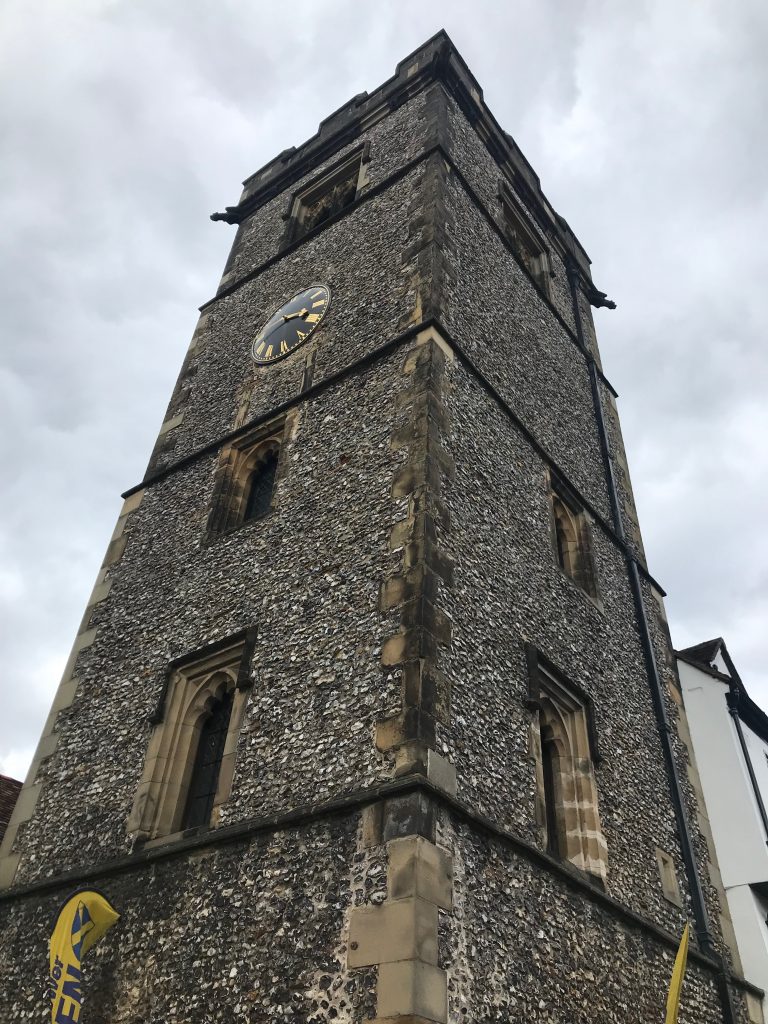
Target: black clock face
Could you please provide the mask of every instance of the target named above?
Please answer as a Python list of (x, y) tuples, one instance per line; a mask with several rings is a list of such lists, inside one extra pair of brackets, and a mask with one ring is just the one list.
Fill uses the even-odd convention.
[(260, 365), (273, 363), (288, 355), (306, 340), (319, 325), (328, 310), (330, 302), (330, 291), (325, 285), (317, 285), (299, 292), (272, 315), (253, 342), (252, 355), (255, 362)]

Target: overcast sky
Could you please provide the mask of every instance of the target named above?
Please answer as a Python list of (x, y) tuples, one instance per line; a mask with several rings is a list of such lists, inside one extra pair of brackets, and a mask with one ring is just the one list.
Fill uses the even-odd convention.
[(120, 507), (120, 492), (140, 480), (201, 304), (215, 292), (234, 229), (207, 217), (238, 199), (241, 180), (282, 150), (313, 135), (320, 120), (358, 92), (372, 90), (393, 73), (396, 62), (444, 26), (484, 88), (485, 100), (539, 173), (545, 193), (572, 226), (593, 260), (594, 280), (619, 306), (595, 315), (605, 372), (621, 394), (619, 405), (650, 569), (667, 590), (672, 637), (679, 648), (722, 634), (752, 696), (768, 709), (768, 533), (766, 529), (768, 197), (766, 168), (768, 5), (762, 0), (732, 3), (673, 0), (373, 3), (351, 0), (269, 3), (241, 0), (4, 0), (0, 6), (0, 254), (3, 327), (0, 366), (0, 459), (4, 496), (0, 509), (0, 637), (3, 653), (0, 771), (21, 777), (27, 768)]

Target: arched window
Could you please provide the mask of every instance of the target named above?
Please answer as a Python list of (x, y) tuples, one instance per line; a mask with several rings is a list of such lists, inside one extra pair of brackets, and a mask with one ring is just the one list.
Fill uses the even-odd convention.
[(258, 451), (255, 458), (255, 464), (247, 478), (244, 508), (243, 513), (243, 521), (263, 518), (270, 510), (278, 463), (278, 446), (274, 444)]
[(181, 824), (182, 829), (209, 825), (217, 788), (233, 704), (233, 690), (223, 691), (214, 700), (204, 716), (199, 732), (199, 739), (189, 782), (185, 808)]
[(551, 727), (545, 724), (540, 727), (541, 759), (543, 781), (547, 851), (554, 856), (560, 857), (564, 845), (560, 838), (562, 798), (560, 782), (560, 768), (557, 744)]
[(283, 244), (289, 244), (321, 225), (352, 204), (366, 181), (365, 167), (369, 158), (369, 148), (367, 143), (362, 149), (346, 158), (342, 162), (294, 196)]
[[(553, 478), (551, 497), (552, 538), (556, 559), (561, 568), (578, 586), (599, 603), (592, 554), (590, 533), (585, 513), (570, 495), (570, 491)], [(569, 494), (566, 498), (566, 490)]]
[(607, 869), (607, 849), (600, 822), (594, 766), (595, 744), (589, 699), (565, 679), (536, 651), (529, 647), (527, 652), (531, 674), (530, 687), (531, 706), (538, 712), (532, 726), (537, 765), (537, 817), (546, 849), (551, 855), (567, 861), (593, 876), (604, 879)]
[(555, 523), (556, 544), (559, 564), (569, 576), (576, 579), (580, 571), (580, 560), (578, 527), (575, 517), (559, 497), (554, 494), (553, 499), (553, 511)]
[(128, 831), (137, 839), (146, 840), (174, 834), (186, 828), (216, 824), (219, 808), (225, 803), (231, 790), (237, 741), (245, 710), (250, 679), (249, 665), (253, 647), (253, 635), (247, 632), (219, 642), (175, 662), (169, 673), (165, 691), (159, 705), (150, 739), (142, 777), (127, 824)]
[(208, 524), (209, 536), (231, 530), (245, 523), (265, 518), (272, 510), (281, 463), (280, 455), (286, 418), (282, 418), (277, 423), (261, 426), (243, 435), (222, 451), (214, 485), (214, 498)]

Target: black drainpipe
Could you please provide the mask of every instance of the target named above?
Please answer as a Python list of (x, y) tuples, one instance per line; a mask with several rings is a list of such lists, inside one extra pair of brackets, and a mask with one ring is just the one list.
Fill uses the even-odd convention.
[(725, 1024), (737, 1024), (729, 987), (727, 967), (714, 942), (689, 826), (672, 741), (673, 728), (667, 715), (662, 682), (658, 671), (652, 638), (646, 614), (637, 562), (627, 543), (607, 435), (595, 359), (585, 342), (581, 313), (578, 300), (579, 272), (574, 262), (569, 259), (567, 269), (578, 341), (587, 359), (596, 420), (615, 532), (624, 546), (629, 581), (639, 628), (643, 652), (671, 794), (692, 903), (695, 931), (701, 950), (721, 965), (717, 977)]

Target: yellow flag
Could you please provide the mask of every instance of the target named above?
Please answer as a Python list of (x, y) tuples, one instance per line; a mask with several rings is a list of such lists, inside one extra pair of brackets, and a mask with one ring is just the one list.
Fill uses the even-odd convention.
[(666, 1013), (665, 1024), (677, 1024), (680, 996), (687, 960), (689, 933), (689, 924), (685, 925), (674, 964), (666, 1006)]
[(85, 955), (120, 917), (103, 895), (94, 890), (85, 889), (77, 892), (69, 898), (61, 908), (50, 939), (49, 966), (49, 993), (52, 1004), (51, 1016), (52, 1024), (78, 1024), (82, 1002), (82, 981), (81, 962)]

